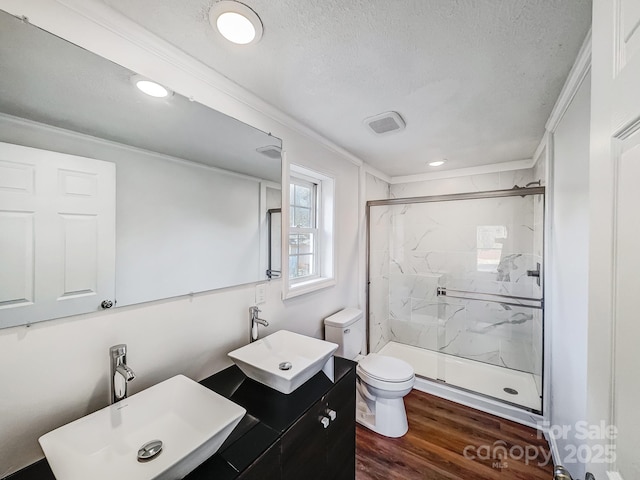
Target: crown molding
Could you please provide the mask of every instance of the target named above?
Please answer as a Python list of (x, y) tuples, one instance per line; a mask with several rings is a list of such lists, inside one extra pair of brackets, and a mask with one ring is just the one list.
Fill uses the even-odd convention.
[(533, 159), (519, 160), (457, 169), (404, 176), (395, 176), (390, 179), (390, 184), (399, 184), (426, 181), (467, 176), (501, 172), (525, 169), (529, 169), (533, 167)]
[(533, 156), (532, 159), (533, 166), (535, 166), (541, 158), (542, 154), (548, 146), (548, 140), (550, 133), (546, 131), (545, 132), (538, 146), (535, 151)]
[[(199, 61), (189, 56), (171, 44), (161, 39), (119, 12), (105, 4), (95, 0), (0, 0), (0, 8), (18, 17), (26, 17), (30, 23), (136, 72), (159, 80), (170, 80), (162, 83), (185, 96), (224, 113), (233, 108), (231, 99), (299, 134), (320, 144), (356, 166), (362, 166), (364, 161), (315, 131)], [(182, 75), (176, 75), (175, 69)]]
[(574, 63), (569, 73), (564, 85), (548, 119), (545, 126), (546, 130), (552, 133), (556, 130), (558, 126), (585, 78), (590, 71), (591, 67), (592, 39), (592, 33), (590, 29), (585, 38)]

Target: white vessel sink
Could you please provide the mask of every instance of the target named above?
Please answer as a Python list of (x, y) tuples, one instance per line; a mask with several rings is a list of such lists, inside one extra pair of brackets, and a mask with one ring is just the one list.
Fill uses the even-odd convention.
[(285, 330), (281, 330), (229, 353), (229, 356), (245, 375), (254, 380), (285, 394), (291, 393), (325, 367), (337, 348), (337, 344), (310, 337)]
[[(43, 435), (39, 440), (41, 446), (57, 480), (176, 479), (184, 476), (216, 452), (247, 411), (238, 405), (182, 375), (178, 375), (141, 392)], [(162, 440), (163, 448), (154, 458), (142, 461), (138, 460), (138, 450), (151, 440)]]

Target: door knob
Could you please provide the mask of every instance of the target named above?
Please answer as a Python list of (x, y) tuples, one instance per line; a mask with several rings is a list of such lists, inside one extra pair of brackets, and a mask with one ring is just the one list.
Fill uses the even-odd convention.
[(103, 302), (102, 300), (101, 306), (103, 309), (107, 309), (112, 308), (113, 304), (114, 303), (110, 300), (104, 300)]

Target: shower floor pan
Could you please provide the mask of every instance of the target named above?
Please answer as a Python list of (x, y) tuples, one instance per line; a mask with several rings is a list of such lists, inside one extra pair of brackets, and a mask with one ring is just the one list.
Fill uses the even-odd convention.
[(407, 362), (413, 367), (416, 375), (429, 379), (437, 379), (445, 381), (447, 385), (453, 386), (484, 395), (538, 412), (542, 409), (541, 400), (536, 384), (535, 375), (528, 373), (509, 369), (480, 362), (457, 357), (395, 342), (389, 342), (377, 353), (384, 355), (398, 358)]

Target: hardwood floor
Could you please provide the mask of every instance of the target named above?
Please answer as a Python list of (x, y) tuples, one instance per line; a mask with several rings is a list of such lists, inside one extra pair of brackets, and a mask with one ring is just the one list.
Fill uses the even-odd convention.
[(546, 440), (538, 437), (536, 430), (421, 392), (413, 390), (405, 399), (409, 425), (409, 431), (404, 437), (397, 439), (386, 438), (358, 425), (356, 445), (356, 480), (393, 480), (397, 479), (444, 480), (493, 480), (497, 479), (530, 480), (551, 480), (553, 475), (553, 465), (550, 456)]

